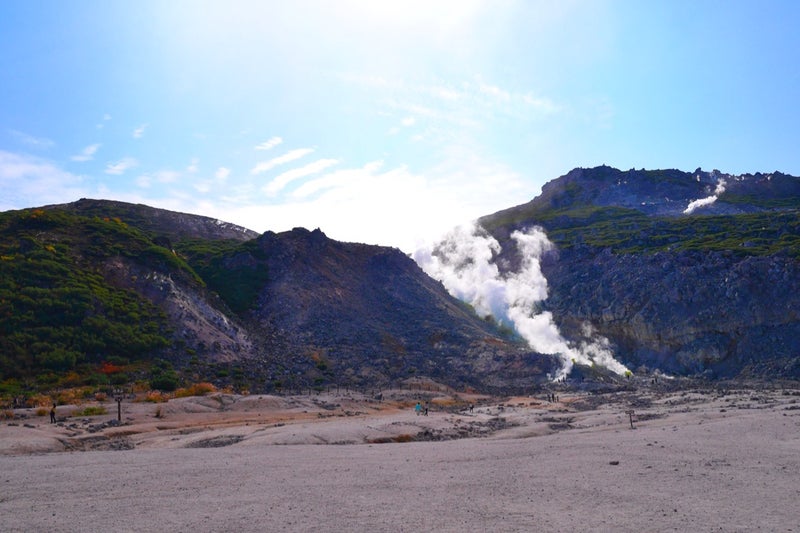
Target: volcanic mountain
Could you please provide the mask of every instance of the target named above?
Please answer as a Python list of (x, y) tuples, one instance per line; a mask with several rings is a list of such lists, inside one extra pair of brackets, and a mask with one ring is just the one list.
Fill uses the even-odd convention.
[(555, 358), (534, 353), (512, 332), (481, 318), (422, 271), (411, 258), (394, 248), (331, 241), (322, 231), (298, 228), (284, 233), (267, 232), (259, 236), (247, 230), (209, 218), (158, 210), (145, 206), (95, 200), (81, 200), (74, 203), (0, 214), (1, 293), (2, 379), (32, 379), (60, 385), (67, 375), (74, 382), (104, 381), (98, 372), (112, 362), (116, 367), (188, 380), (207, 380), (253, 390), (339, 385), (379, 386), (409, 378), (429, 378), (457, 385), (489, 386), (526, 385), (544, 380), (556, 365)]
[[(104, 386), (146, 380), (166, 388), (201, 379), (252, 391), (347, 385), (377, 387), (410, 379), (431, 379), (459, 387), (525, 389), (556, 376), (567, 353), (537, 353), (503, 317), (484, 316), (452, 296), (405, 254), (395, 248), (334, 241), (318, 229), (262, 234), (206, 217), (105, 200), (82, 200), (72, 203), (0, 213), (0, 382), (7, 392), (29, 387)], [(514, 232), (542, 228), (552, 244), (536, 260), (546, 281), (546, 296), (522, 314), (547, 313), (570, 351), (589, 335), (631, 371), (726, 377), (800, 378), (800, 179), (779, 173), (732, 176), (717, 171), (621, 170), (604, 167), (574, 170), (544, 186), (541, 195), (531, 201), (479, 219), (480, 233), (498, 243), (491, 259), (501, 280), (508, 280), (532, 262)], [(600, 365), (578, 365), (571, 376), (608, 379)]]
[(576, 169), (544, 186), (541, 195), (527, 203), (484, 217), (479, 222), (503, 247), (497, 263), (502, 272), (514, 271), (518, 264), (511, 232), (533, 226), (542, 227), (556, 246), (542, 261), (542, 270), (547, 279), (549, 294), (542, 307), (551, 312), (565, 338), (578, 338), (588, 323), (598, 335), (608, 339), (615, 356), (630, 368), (709, 377), (800, 377), (800, 178), (780, 173), (731, 175), (717, 171), (639, 170), (622, 171), (605, 166), (589, 169)]

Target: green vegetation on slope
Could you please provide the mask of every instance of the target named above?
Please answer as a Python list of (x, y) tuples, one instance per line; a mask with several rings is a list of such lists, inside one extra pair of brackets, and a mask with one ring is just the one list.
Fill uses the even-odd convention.
[(205, 281), (210, 289), (216, 292), (234, 313), (242, 314), (251, 308), (258, 296), (259, 290), (268, 280), (269, 273), (263, 261), (266, 257), (263, 251), (259, 248), (257, 239), (245, 242), (228, 240), (209, 241), (205, 240), (187, 240), (176, 245), (177, 251), (186, 258), (193, 268)]
[(182, 275), (199, 283), (199, 279), (185, 262), (167, 250), (156, 246), (141, 233), (118, 220), (80, 217), (59, 211), (27, 210), (0, 214), (0, 381), (11, 379), (35, 380), (41, 384), (53, 385), (68, 372), (76, 371), (88, 381), (101, 362), (115, 358), (121, 360), (142, 360), (171, 344), (167, 319), (160, 310), (133, 291), (111, 285), (103, 276), (99, 263), (111, 257), (123, 256), (153, 269)]
[(610, 248), (616, 253), (651, 253), (663, 251), (702, 251), (729, 252), (741, 255), (770, 255), (783, 253), (800, 258), (800, 218), (797, 210), (769, 211), (735, 215), (701, 215), (674, 217), (648, 216), (635, 210), (613, 207), (579, 206), (559, 209), (533, 209), (508, 213), (491, 219), (486, 224), (488, 231), (497, 232), (499, 228), (518, 227), (533, 224), (542, 225), (547, 231), (548, 237), (560, 247), (565, 248), (581, 244), (601, 248)]
[(699, 251), (730, 252), (739, 255), (770, 255), (784, 253), (800, 258), (800, 222), (796, 211), (785, 211), (734, 215), (667, 217), (625, 216), (598, 217), (593, 220), (572, 218), (569, 222), (562, 221), (548, 231), (549, 237), (560, 246), (567, 247), (580, 243), (597, 247), (609, 247), (616, 253), (652, 253), (662, 251)]

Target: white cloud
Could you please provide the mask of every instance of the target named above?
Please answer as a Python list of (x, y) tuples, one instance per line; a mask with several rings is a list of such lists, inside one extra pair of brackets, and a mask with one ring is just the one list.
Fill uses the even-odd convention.
[(215, 173), (215, 177), (219, 180), (222, 181), (226, 180), (229, 176), (231, 172), (232, 171), (228, 168), (224, 167), (219, 167)]
[(49, 161), (0, 150), (0, 189), (3, 193), (0, 197), (0, 210), (17, 209), (55, 203), (61, 203), (89, 195), (86, 188), (82, 177), (65, 171)]
[(551, 114), (559, 112), (562, 108), (550, 99), (536, 96), (531, 93), (527, 93), (521, 97), (524, 103), (530, 106), (535, 110), (545, 114)]
[(461, 91), (452, 89), (448, 87), (438, 86), (432, 86), (434, 87), (429, 87), (423, 90), (435, 97), (443, 100), (450, 101), (455, 101), (463, 98), (465, 94)]
[(107, 164), (106, 168), (105, 173), (113, 175), (119, 175), (123, 174), (128, 170), (137, 166), (139, 162), (134, 158), (130, 157), (126, 157), (118, 161)]
[(71, 157), (71, 160), (78, 162), (84, 162), (92, 160), (95, 154), (101, 145), (102, 144), (93, 144), (86, 147), (82, 150), (80, 154), (75, 155)]
[(292, 197), (296, 199), (304, 199), (312, 196), (323, 190), (348, 187), (354, 189), (361, 187), (371, 176), (383, 166), (383, 161), (375, 161), (367, 164), (360, 168), (352, 169), (344, 169), (329, 173), (316, 179), (308, 181), (300, 186), (292, 193)]
[(172, 170), (164, 169), (152, 173), (142, 174), (136, 178), (136, 183), (139, 187), (148, 188), (152, 186), (156, 182), (162, 184), (168, 184), (177, 182), (182, 175), (180, 172)]
[(343, 168), (323, 173), (309, 179), (278, 201), (255, 202), (253, 190), (243, 186), (239, 189), (226, 191), (230, 197), (221, 198), (214, 209), (203, 214), (242, 225), (257, 231), (286, 231), (295, 227), (320, 228), (331, 238), (397, 247), (409, 253), (457, 225), (528, 200), (534, 195), (519, 175), (506, 166), (482, 159), (475, 154), (454, 151), (446, 155), (454, 160), (423, 173), (414, 172), (404, 166), (386, 167), (381, 161), (374, 161), (357, 168)]
[(158, 180), (161, 183), (173, 183), (178, 181), (181, 176), (181, 172), (170, 170), (159, 170), (154, 173), (154, 178)]
[(338, 160), (334, 159), (320, 159), (304, 166), (287, 171), (279, 175), (262, 189), (268, 194), (275, 194), (287, 186), (291, 182), (304, 177), (318, 173), (334, 165), (338, 164)]
[(398, 134), (401, 130), (401, 127), (407, 128), (413, 126), (416, 122), (416, 118), (412, 116), (408, 116), (403, 118), (400, 122), (400, 126), (393, 126), (387, 131), (387, 135), (391, 135), (390, 136)]
[(264, 142), (256, 146), (255, 145), (255, 150), (269, 150), (282, 143), (283, 139), (280, 137), (275, 136)]
[[(401, 113), (405, 116), (398, 125), (393, 125), (387, 132), (388, 136), (398, 134), (402, 128), (422, 123), (428, 127), (425, 137), (429, 142), (450, 143), (454, 139), (471, 137), (475, 139), (485, 136), (485, 129), (494, 125), (500, 120), (522, 123), (549, 118), (564, 111), (564, 106), (552, 99), (537, 93), (529, 88), (502, 86), (477, 77), (471, 80), (447, 84), (440, 83), (412, 85), (400, 82), (390, 83), (383, 93), (385, 97), (378, 102), (393, 114)], [(417, 136), (411, 140), (421, 140)]]
[(196, 182), (193, 185), (194, 189), (203, 194), (207, 193), (212, 189), (212, 184), (207, 180), (204, 181)]
[(144, 135), (145, 129), (147, 128), (148, 124), (142, 124), (137, 128), (133, 130), (132, 135), (133, 138), (136, 139), (142, 138)]
[(511, 101), (511, 94), (507, 91), (497, 86), (492, 85), (481, 81), (478, 86), (480, 93), (487, 95), (495, 99), (505, 102)]
[(186, 171), (190, 173), (195, 173), (198, 171), (199, 159), (197, 158), (193, 158), (190, 163), (188, 167), (187, 165)]
[(41, 137), (37, 137), (15, 130), (9, 130), (10, 133), (21, 142), (26, 145), (38, 149), (47, 149), (55, 145), (55, 142), (47, 138)]
[(267, 171), (279, 165), (287, 163), (301, 158), (308, 154), (312, 153), (315, 150), (308, 148), (304, 148), (302, 149), (298, 149), (292, 150), (280, 156), (265, 162), (260, 162), (251, 170), (251, 174), (256, 175)]

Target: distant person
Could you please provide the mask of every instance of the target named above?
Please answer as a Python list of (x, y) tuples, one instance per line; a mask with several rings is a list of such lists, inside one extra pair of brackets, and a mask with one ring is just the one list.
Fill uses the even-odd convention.
[(415, 412), (417, 416), (420, 415), (422, 408), (421, 404), (418, 401), (415, 406)]
[(474, 404), (470, 404), (469, 409), (469, 411), (472, 415), (474, 408)]
[(56, 404), (54, 403), (50, 411), (50, 423), (56, 423)]

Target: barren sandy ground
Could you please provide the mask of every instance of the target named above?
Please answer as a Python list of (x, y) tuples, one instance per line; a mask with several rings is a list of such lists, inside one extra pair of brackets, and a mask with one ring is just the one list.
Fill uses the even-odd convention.
[[(668, 392), (645, 386), (636, 391), (596, 395), (560, 391), (558, 403), (546, 402), (545, 395), (499, 399), (427, 393), (432, 406), (428, 417), (414, 414), (415, 391), (385, 391), (381, 402), (354, 394), (285, 397), (216, 395), (173, 400), (166, 404), (123, 402), (123, 424), (117, 427), (107, 424), (116, 414), (116, 403), (106, 403), (109, 414), (88, 419), (67, 416), (74, 408), (59, 406), (57, 424), (20, 409), (15, 420), (0, 422), (0, 531), (572, 531), (800, 531), (800, 390), (795, 387), (700, 389)], [(626, 410), (635, 410), (633, 430)]]

